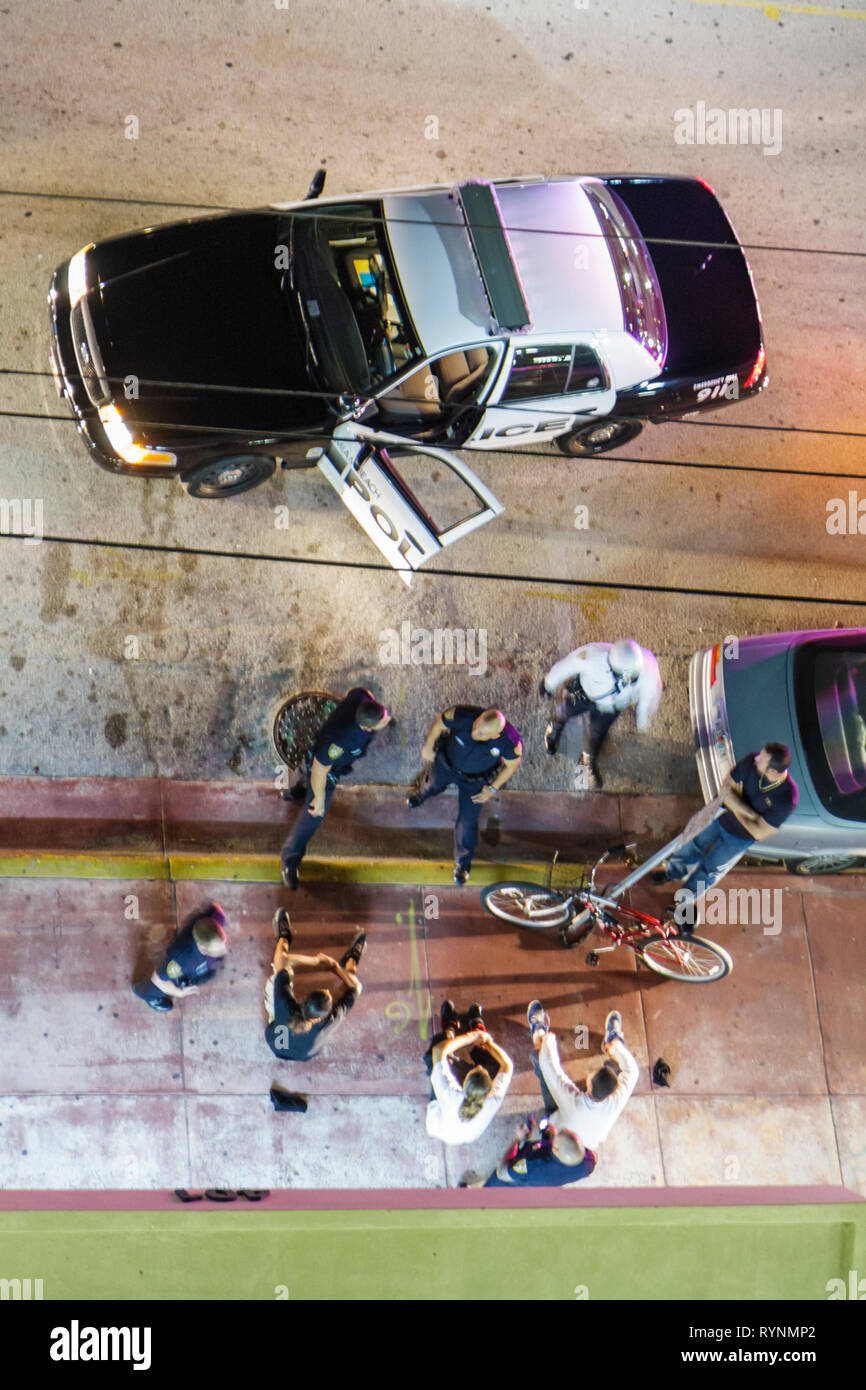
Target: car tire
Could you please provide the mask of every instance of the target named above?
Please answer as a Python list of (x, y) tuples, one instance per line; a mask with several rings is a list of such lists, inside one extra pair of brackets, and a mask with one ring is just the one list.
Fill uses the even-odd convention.
[(866, 861), (843, 853), (811, 855), (807, 857), (786, 860), (786, 868), (790, 873), (800, 876), (809, 876), (840, 873), (852, 868), (860, 864), (866, 867)]
[(200, 499), (220, 499), (236, 495), (258, 486), (266, 481), (275, 471), (276, 459), (260, 455), (240, 455), (210, 461), (200, 465), (182, 478), (183, 486), (190, 496)]
[(560, 451), (570, 457), (589, 457), (605, 453), (628, 443), (639, 435), (643, 428), (643, 421), (634, 419), (600, 419), (556, 438), (555, 442)]

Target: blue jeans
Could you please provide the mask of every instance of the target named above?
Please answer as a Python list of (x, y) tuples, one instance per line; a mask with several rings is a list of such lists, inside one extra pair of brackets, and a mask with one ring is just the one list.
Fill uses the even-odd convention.
[(679, 849), (667, 862), (666, 877), (668, 881), (686, 879), (679, 891), (680, 897), (679, 901), (685, 905), (688, 900), (682, 895), (687, 894), (692, 898), (691, 907), (737, 863), (746, 852), (752, 842), (729, 832), (716, 820), (697, 836)]
[(533, 1068), (539, 1081), (546, 1115), (550, 1116), (553, 1113), (558, 1109), (557, 1103), (550, 1092), (545, 1081), (541, 1071), (537, 1053), (533, 1047), (531, 1053), (531, 1060)]

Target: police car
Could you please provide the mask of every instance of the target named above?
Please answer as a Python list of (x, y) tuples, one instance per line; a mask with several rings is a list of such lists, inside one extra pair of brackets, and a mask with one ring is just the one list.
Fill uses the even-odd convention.
[[(394, 566), (406, 572), (502, 510), (494, 495), (451, 450), (496, 450), (554, 440), (569, 455), (602, 453), (633, 438), (647, 420), (657, 422), (747, 398), (767, 385), (760, 315), (747, 260), (713, 191), (701, 179), (627, 176), (510, 179), (321, 198), (325, 172), (319, 171), (304, 201), (156, 226), (86, 246), (54, 273), (49, 294), (53, 372), (97, 463), (114, 472), (179, 477), (190, 495), (205, 498), (227, 497), (263, 482), (277, 467), (319, 466)], [(431, 454), (460, 478), (474, 499), (475, 513), (443, 530), (419, 502), (394, 463), (405, 452)]]

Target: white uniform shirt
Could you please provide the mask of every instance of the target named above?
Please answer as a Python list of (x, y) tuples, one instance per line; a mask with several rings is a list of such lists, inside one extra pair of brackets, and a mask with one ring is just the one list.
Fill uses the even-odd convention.
[(596, 1101), (572, 1081), (561, 1066), (556, 1037), (551, 1031), (545, 1036), (539, 1055), (539, 1065), (546, 1084), (558, 1107), (557, 1112), (551, 1118), (556, 1127), (571, 1130), (585, 1147), (597, 1151), (598, 1147), (608, 1136), (616, 1120), (624, 1108), (637, 1083), (639, 1071), (635, 1058), (623, 1043), (615, 1039), (611, 1045), (609, 1055), (620, 1064), (621, 1070), (616, 1091), (604, 1100)]
[(613, 647), (613, 643), (589, 643), (575, 650), (553, 665), (545, 678), (544, 685), (550, 695), (562, 685), (577, 676), (584, 691), (602, 713), (614, 713), (635, 705), (638, 730), (645, 731), (661, 700), (663, 687), (656, 658), (648, 649), (640, 648), (643, 655), (643, 670), (636, 681), (616, 691), (617, 675), (609, 665), (608, 657)]
[[(428, 1134), (448, 1144), (466, 1144), (474, 1141), (484, 1132), (502, 1104), (513, 1074), (513, 1063), (501, 1050), (497, 1057), (501, 1064), (490, 1090), (481, 1108), (473, 1118), (467, 1121), (461, 1121), (458, 1112), (465, 1099), (465, 1094), (450, 1065), (450, 1051), (443, 1051), (443, 1055), (433, 1068), (431, 1079), (436, 1098), (430, 1102), (427, 1109), (426, 1126)], [(456, 1037), (454, 1050), (463, 1046), (465, 1035)]]

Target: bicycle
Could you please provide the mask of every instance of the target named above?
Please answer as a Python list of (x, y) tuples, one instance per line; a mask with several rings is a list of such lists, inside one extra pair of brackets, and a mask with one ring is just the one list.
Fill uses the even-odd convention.
[[(605, 896), (595, 888), (596, 872), (611, 855), (635, 847), (621, 845), (608, 848), (593, 867), (588, 885), (563, 893), (542, 885), (525, 882), (504, 882), (484, 887), (481, 896), (485, 911), (510, 924), (529, 929), (559, 928), (563, 945), (570, 947), (580, 944), (595, 930), (601, 931), (613, 944), (598, 946), (586, 953), (586, 965), (597, 966), (601, 954), (626, 946), (650, 969), (664, 977), (685, 982), (706, 983), (723, 979), (732, 971), (733, 963), (728, 953), (716, 944), (690, 934), (679, 935), (676, 921), (652, 917)], [(576, 935), (568, 936), (572, 925), (588, 911), (590, 919)]]

